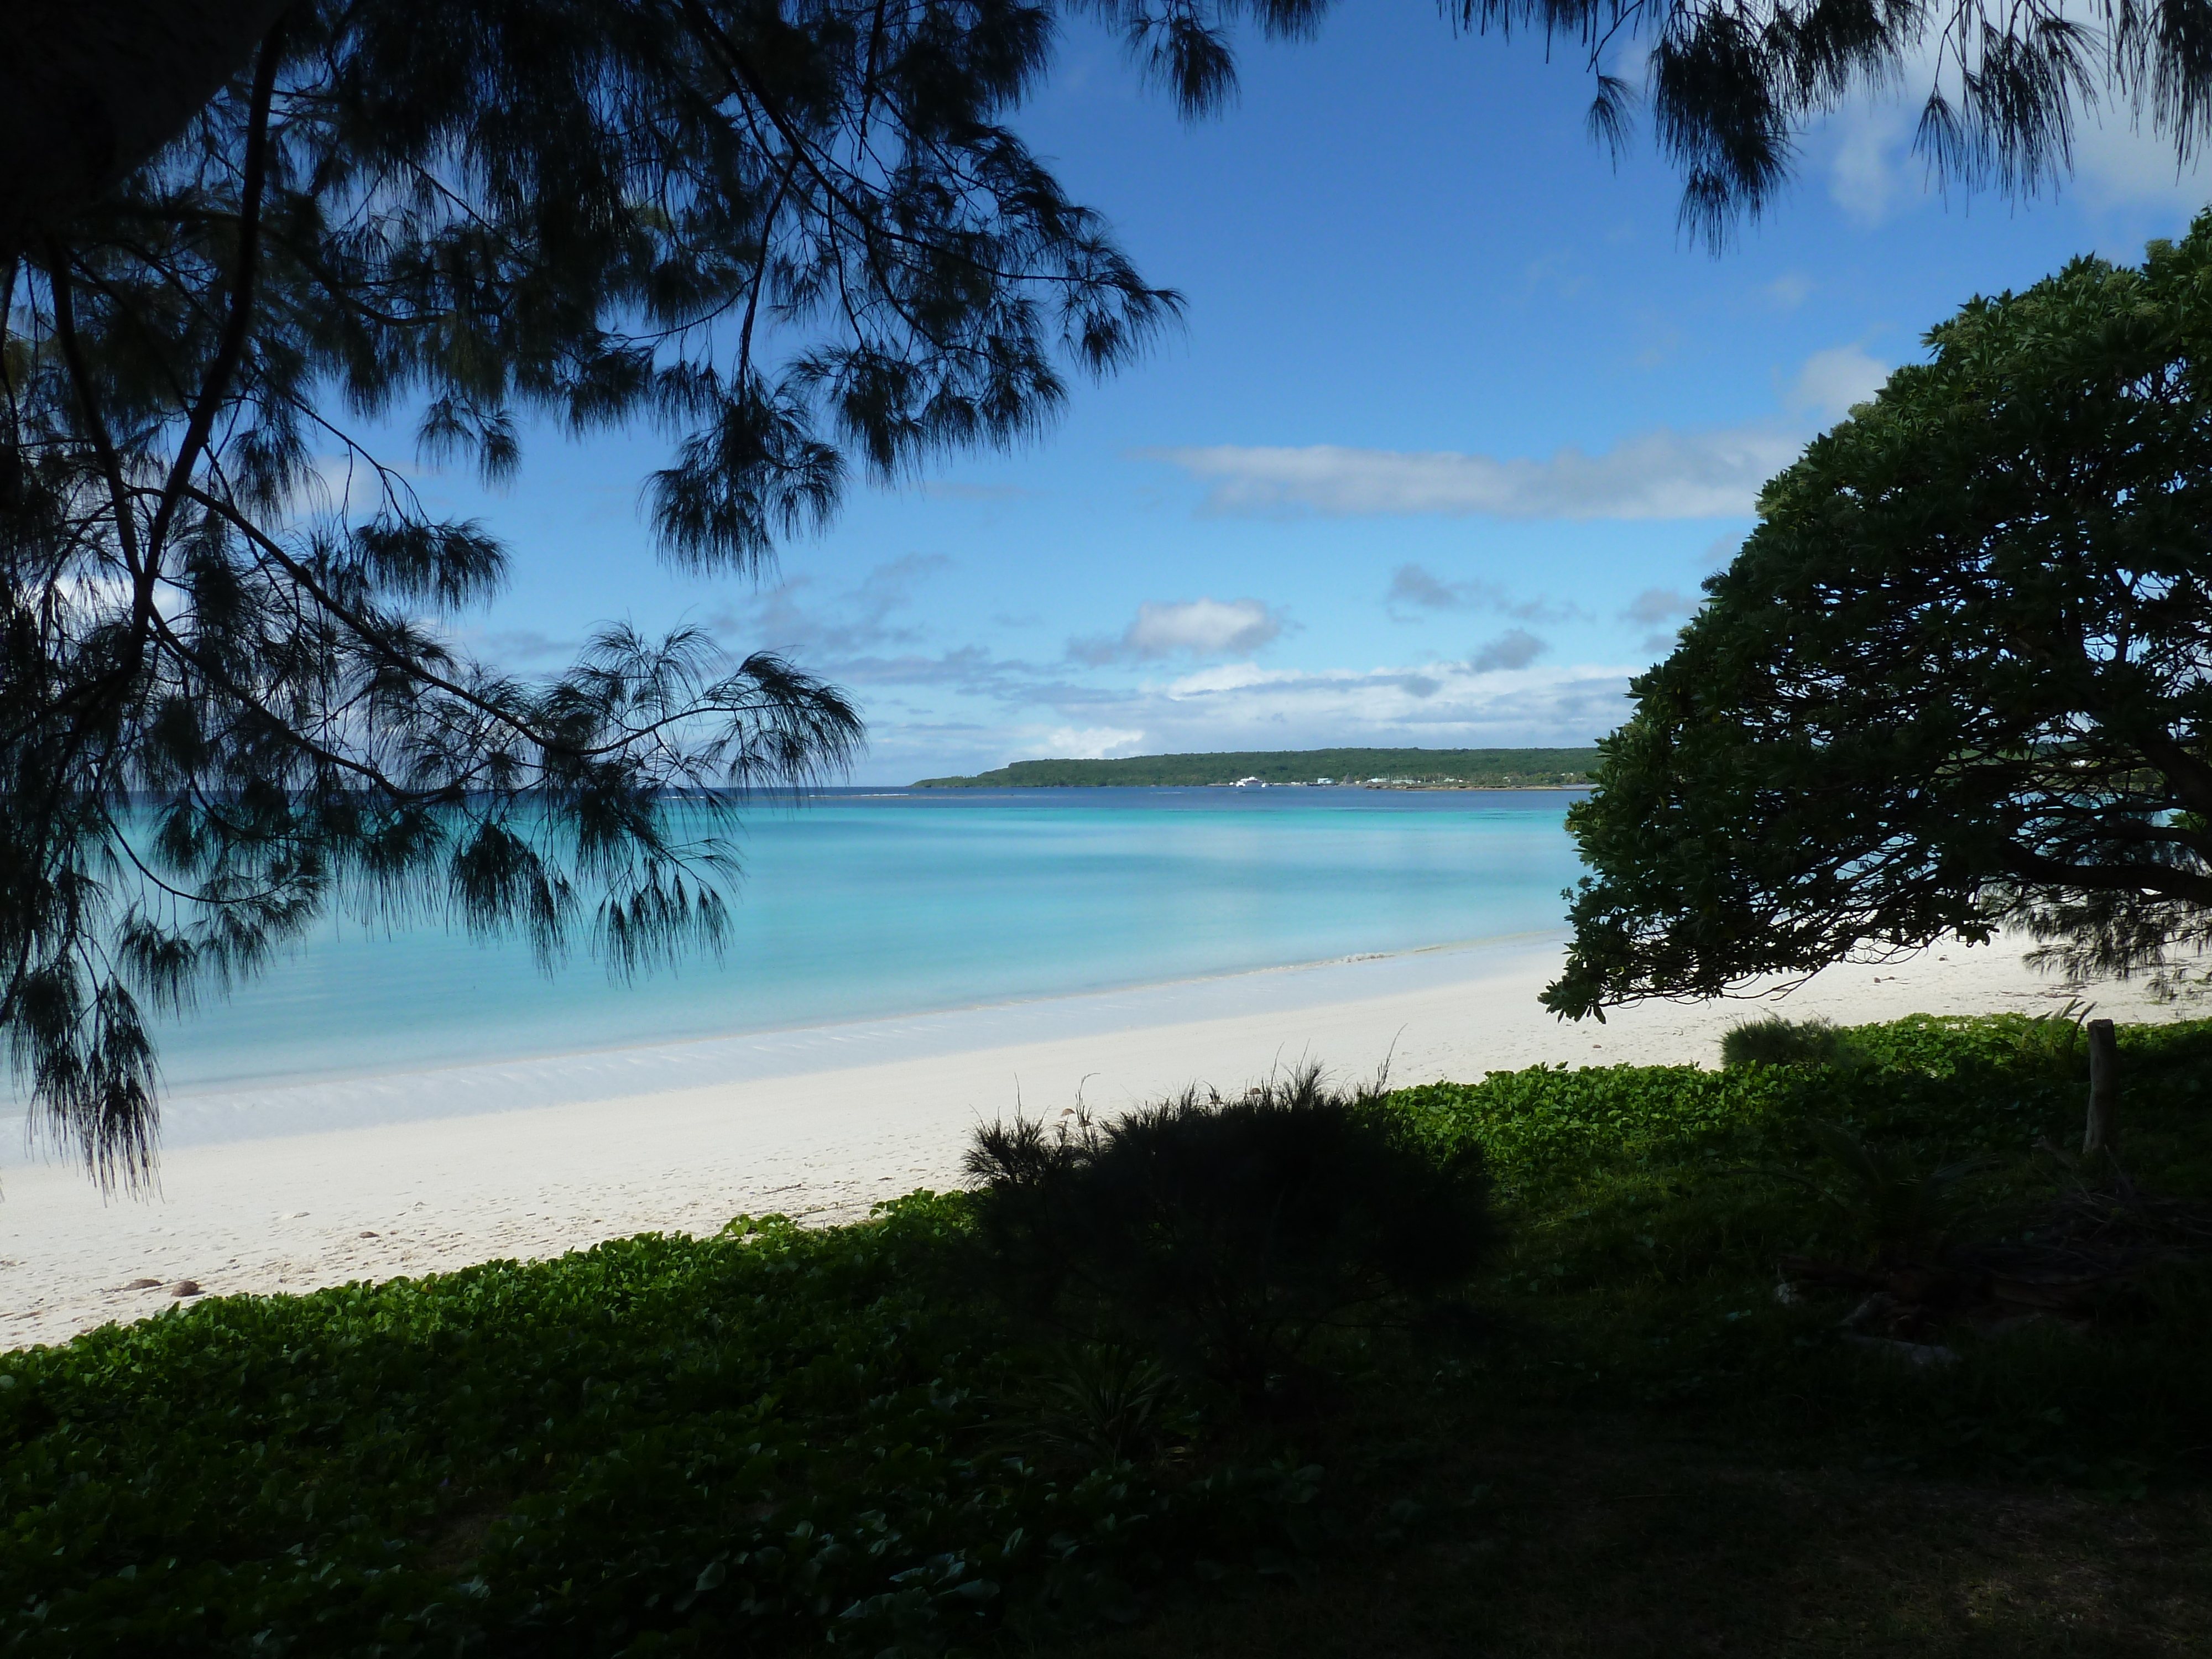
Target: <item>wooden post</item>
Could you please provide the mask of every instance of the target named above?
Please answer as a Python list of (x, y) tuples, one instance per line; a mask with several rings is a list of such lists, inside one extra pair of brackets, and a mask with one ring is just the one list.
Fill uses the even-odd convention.
[(2089, 1097), (2082, 1149), (2084, 1156), (2117, 1152), (2119, 1139), (2117, 1109), (2119, 1085), (2119, 1061), (2112, 1020), (2095, 1018), (2086, 1023), (2089, 1069)]

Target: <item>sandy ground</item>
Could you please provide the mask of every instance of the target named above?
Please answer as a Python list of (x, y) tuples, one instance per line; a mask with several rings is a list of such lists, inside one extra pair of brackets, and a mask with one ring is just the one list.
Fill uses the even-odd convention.
[[(287, 1291), (432, 1272), (491, 1259), (544, 1257), (645, 1231), (710, 1232), (739, 1212), (840, 1220), (916, 1187), (957, 1185), (960, 1154), (975, 1124), (1016, 1109), (1057, 1114), (1078, 1097), (1107, 1111), (1200, 1081), (1227, 1091), (1309, 1058), (1345, 1078), (1370, 1076), (1388, 1057), (1394, 1083), (1468, 1078), (1537, 1063), (1715, 1062), (1720, 1033), (1760, 1008), (1741, 1000), (1621, 1010), (1605, 1026), (1556, 1023), (1534, 1000), (1559, 962), (1556, 945), (1466, 951), (1447, 982), (1315, 1005), (1311, 974), (1298, 987), (1305, 1006), (1177, 1022), (1155, 997), (1142, 1025), (601, 1100), (175, 1148), (164, 1158), (154, 1196), (104, 1199), (76, 1168), (41, 1164), (7, 1170), (0, 1196), (0, 1348), (58, 1341), (106, 1322), (139, 1318), (173, 1304), (172, 1287), (189, 1279), (206, 1294)], [(1832, 968), (1779, 1005), (1795, 1018), (1820, 1014), (1845, 1024), (1927, 1013), (2053, 1010), (2067, 994), (2021, 966), (2017, 947), (1936, 950), (1893, 966)], [(2154, 1021), (2196, 1012), (2148, 1005), (2135, 988), (2106, 986), (2084, 991), (2106, 1016)], [(1372, 983), (1346, 969), (1346, 988)]]

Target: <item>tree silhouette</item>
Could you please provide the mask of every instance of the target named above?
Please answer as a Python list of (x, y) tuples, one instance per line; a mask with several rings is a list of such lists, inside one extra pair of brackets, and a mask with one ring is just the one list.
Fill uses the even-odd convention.
[(0, 275), (7, 325), (0, 462), (0, 1019), (38, 1118), (106, 1180), (143, 1177), (153, 1147), (156, 1074), (146, 1016), (233, 982), (334, 904), (375, 915), (430, 911), (483, 936), (520, 933), (550, 963), (580, 933), (618, 974), (722, 939), (730, 854), (717, 827), (745, 793), (834, 775), (861, 731), (842, 696), (771, 655), (728, 663), (696, 631), (655, 641), (610, 628), (556, 679), (530, 684), (471, 660), (453, 645), (449, 619), (497, 587), (508, 556), (476, 525), (438, 520), (357, 434), (409, 416), (428, 456), (510, 474), (526, 416), (583, 434), (642, 422), (668, 434), (674, 453), (647, 491), (663, 556), (697, 570), (757, 573), (783, 537), (826, 521), (854, 465), (895, 477), (947, 447), (1005, 444), (1036, 429), (1065, 397), (1066, 374), (1122, 364), (1174, 311), (999, 121), (1042, 70), (1048, 15), (1002, 0), (878, 9), (376, 0), (290, 7), (176, 138), (89, 203), (32, 223)]

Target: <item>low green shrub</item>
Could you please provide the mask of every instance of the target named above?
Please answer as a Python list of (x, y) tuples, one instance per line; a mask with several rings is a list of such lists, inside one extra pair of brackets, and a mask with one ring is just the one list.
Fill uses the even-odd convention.
[(967, 1226), (963, 1199), (919, 1195), (866, 1224), (809, 1231), (775, 1218), (702, 1240), (644, 1236), (562, 1259), (289, 1297), (223, 1298), (0, 1359), (0, 1648), (11, 1655), (600, 1656), (659, 1651), (932, 1653), (1008, 1624), (1037, 1632), (1129, 1613), (1152, 1585), (1191, 1570), (1291, 1552), (1316, 1477), (1303, 1466), (1207, 1456), (1146, 1473), (1093, 1446), (1043, 1464), (1006, 1447), (1006, 1419), (1034, 1367), (986, 1304), (945, 1295), (943, 1264)]
[[(1496, 1179), (1502, 1247), (1481, 1283), (1504, 1341), (1463, 1364), (1470, 1411), (1659, 1412), (1680, 1425), (1783, 1459), (2074, 1481), (2118, 1492), (2208, 1474), (2199, 1406), (2212, 1381), (2212, 1020), (2118, 1029), (2130, 1188), (2111, 1194), (2115, 1237), (2176, 1239), (2183, 1257), (2062, 1319), (1990, 1334), (1964, 1328), (1942, 1336), (1956, 1358), (1919, 1368), (1840, 1328), (1863, 1293), (1845, 1288), (1778, 1294), (1778, 1263), (1787, 1256), (1851, 1262), (1883, 1241), (2033, 1243), (2076, 1192), (2075, 1171), (2041, 1147), (2078, 1140), (2086, 1091), (2070, 1039), (2078, 1010), (2046, 1017), (1914, 1018), (1841, 1032), (1865, 1060), (1851, 1066), (1537, 1068), (1399, 1091), (1391, 1103), (1441, 1146), (1469, 1139), (1484, 1148)], [(1870, 1192), (1821, 1147), (1817, 1125), (1828, 1124), (1875, 1163)], [(1942, 1177), (1892, 1214), (1905, 1183), (1925, 1170)]]
[(1311, 1069), (1231, 1102), (1189, 1094), (1103, 1124), (1082, 1116), (1054, 1131), (1023, 1119), (980, 1130), (968, 1160), (980, 1236), (997, 1281), (1030, 1316), (1147, 1346), (1224, 1386), (1245, 1404), (1257, 1403), (1321, 1328), (1370, 1319), (1388, 1304), (1455, 1291), (1473, 1274), (1490, 1239), (1481, 1152), (1471, 1140), (1440, 1150), (1376, 1099), (1333, 1093)]
[(1723, 1036), (1719, 1052), (1724, 1068), (1749, 1065), (1835, 1064), (1852, 1054), (1835, 1025), (1825, 1018), (1793, 1022), (1779, 1014), (1771, 1014), (1733, 1025)]
[[(1065, 1631), (1132, 1618), (1174, 1587), (1280, 1574), (1405, 1535), (1407, 1469), (1457, 1468), (1495, 1432), (1535, 1437), (1577, 1416), (1613, 1413), (1766, 1461), (2070, 1480), (2118, 1495), (2208, 1478), (2203, 1402), (2212, 1391), (2212, 1266), (2187, 1251), (2118, 1287), (2077, 1322), (1949, 1338), (1955, 1361), (1918, 1368), (1839, 1334), (1844, 1293), (1776, 1297), (1777, 1256), (1856, 1249), (1854, 1218), (1767, 1166), (1837, 1184), (1813, 1157), (1814, 1123), (1833, 1123), (1893, 1174), (1986, 1160), (1948, 1188), (1944, 1222), (1973, 1240), (2027, 1238), (2071, 1177), (2037, 1142), (2077, 1134), (2083, 1094), (2066, 1017), (1905, 1020), (1844, 1032), (1866, 1064), (1528, 1070), (1346, 1103), (1287, 1125), (1196, 1102), (1154, 1113), (1066, 1237), (1127, 1245), (1120, 1255), (1037, 1252), (1027, 1278), (976, 1275), (1021, 1238), (1048, 1239), (1064, 1219), (977, 1194), (913, 1197), (865, 1224), (809, 1231), (775, 1218), (702, 1240), (642, 1237), (560, 1259), (289, 1297), (217, 1298), (56, 1347), (0, 1355), (0, 1648), (11, 1655), (555, 1656), (846, 1651), (896, 1656), (1053, 1643)], [(1480, 1303), (1482, 1342), (1411, 1341), (1376, 1322), (1312, 1347), (1342, 1381), (1303, 1415), (1229, 1414), (1189, 1378), (1214, 1343), (1173, 1271), (1219, 1240), (1249, 1317), (1372, 1321), (1444, 1292)], [(2121, 1028), (2122, 1119), (2137, 1198), (2112, 1209), (2115, 1227), (2199, 1229), (2212, 1207), (2212, 1023)], [(1061, 1139), (1039, 1132), (1005, 1149), (1035, 1190), (1068, 1177)], [(1008, 1289), (1043, 1302), (1057, 1332), (1007, 1316)], [(1076, 1127), (1080, 1164), (1109, 1132)]]
[(1398, 1091), (1389, 1101), (1442, 1156), (1467, 1145), (1477, 1146), (1498, 1178), (1521, 1183), (1577, 1171), (1592, 1157), (1633, 1155), (1655, 1147), (1691, 1145), (1793, 1115), (1801, 1101), (1800, 1080), (1781, 1069), (1753, 1066), (1713, 1073), (1694, 1066), (1638, 1066), (1603, 1067), (1537, 1066), (1514, 1073), (1492, 1073), (1479, 1084), (1439, 1083)]
[[(1747, 1060), (1715, 1072), (1694, 1066), (1542, 1066), (1396, 1091), (1388, 1100), (1440, 1150), (1472, 1141), (1501, 1181), (1540, 1187), (1574, 1183), (1596, 1162), (1663, 1155), (1796, 1157), (1803, 1151), (1808, 1121), (1830, 1121), (1863, 1136), (1940, 1142), (1941, 1161), (1987, 1151), (2022, 1152), (2043, 1135), (2079, 1134), (2085, 1062), (2077, 1053), (2078, 1004), (2050, 1016), (1913, 1016), (1882, 1024), (1832, 1030), (1842, 1065)], [(2124, 1091), (2132, 1098), (2198, 1099), (2212, 1083), (2212, 1021), (2185, 1026), (2121, 1028)]]
[(1810, 1065), (1849, 1068), (1868, 1066), (1948, 1076), (1962, 1069), (1989, 1068), (2067, 1079), (2085, 1073), (2086, 1054), (2081, 1026), (2093, 1009), (2076, 999), (2045, 1015), (1947, 1016), (1913, 1015), (1892, 1022), (1846, 1029), (1819, 1017), (1796, 1022), (1774, 1013), (1739, 1023), (1723, 1034), (1720, 1050), (1723, 1066)]
[[(1998, 1074), (2015, 1079), (2070, 1083), (2086, 1077), (2086, 1056), (2081, 1027), (2092, 1008), (2071, 1000), (2055, 1011), (2037, 1017), (2011, 1012), (1984, 1016), (1911, 1015), (1893, 1021), (1850, 1028), (1840, 1034), (1863, 1062), (1887, 1071), (1932, 1077), (1989, 1078)], [(2174, 1034), (2192, 1029), (2185, 1026), (2124, 1026), (2123, 1045), (2154, 1056)]]

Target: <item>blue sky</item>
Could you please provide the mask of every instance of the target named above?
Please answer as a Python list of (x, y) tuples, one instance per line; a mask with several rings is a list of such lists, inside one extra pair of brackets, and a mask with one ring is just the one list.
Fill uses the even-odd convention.
[(857, 485), (832, 532), (787, 547), (777, 575), (761, 584), (671, 573), (654, 561), (638, 488), (665, 453), (659, 439), (533, 441), (514, 483), (489, 494), (460, 479), (422, 480), (431, 504), (480, 516), (514, 545), (514, 587), (468, 630), (474, 648), (521, 671), (554, 668), (596, 619), (705, 623), (735, 652), (770, 646), (848, 687), (868, 714), (872, 744), (855, 781), (891, 783), (1028, 757), (1365, 744), (1436, 746), (1588, 743), (1619, 721), (1626, 678), (1662, 654), (1702, 580), (1742, 538), (1758, 482), (1917, 348), (1919, 334), (1972, 294), (2026, 285), (2082, 251), (2133, 259), (2148, 237), (2178, 234), (2212, 186), (2121, 123), (2083, 134), (2076, 175), (2061, 193), (2024, 204), (1931, 191), (1911, 154), (1908, 99), (1855, 105), (1808, 140), (1794, 189), (1718, 258), (1675, 229), (1678, 184), (1644, 137), (1618, 170), (1582, 129), (1589, 85), (1570, 53), (1547, 64), (1540, 42), (1455, 37), (1429, 7), (1352, 2), (1309, 44), (1243, 46), (1241, 98), (1217, 119), (1184, 125), (1103, 33), (1072, 29), (1050, 89), (1015, 123), (1079, 198), (1104, 211), (1146, 276), (1188, 296), (1187, 323), (1146, 361), (1103, 386), (1078, 386), (1065, 419), (1018, 454), (951, 457), (898, 490)]

